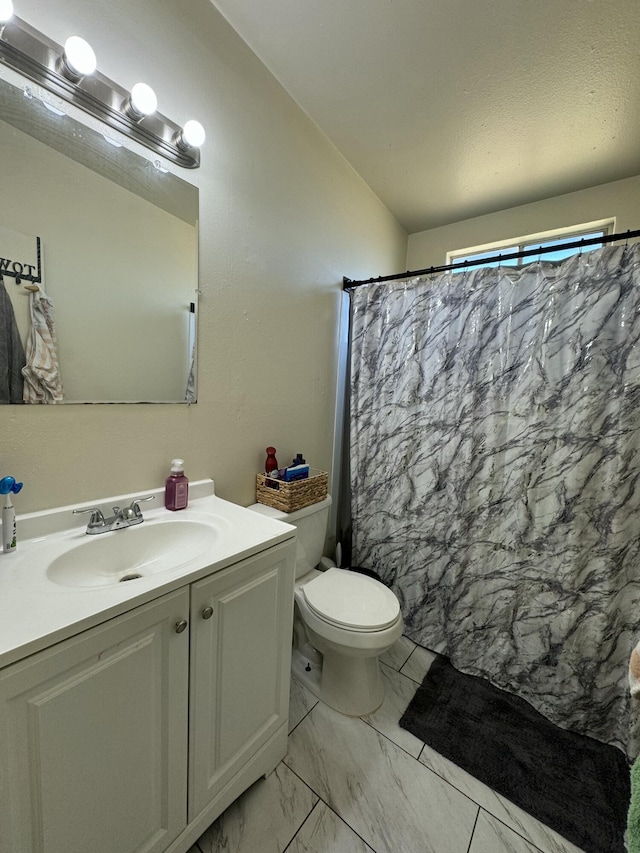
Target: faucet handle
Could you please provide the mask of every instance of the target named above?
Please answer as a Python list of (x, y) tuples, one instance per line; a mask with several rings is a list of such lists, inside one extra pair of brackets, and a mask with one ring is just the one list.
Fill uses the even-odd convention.
[(73, 514), (78, 514), (91, 513), (91, 517), (88, 525), (88, 529), (105, 526), (105, 518), (100, 508), (95, 508), (81, 509), (77, 509), (72, 511)]
[(147, 502), (155, 499), (154, 495), (133, 499), (131, 503), (129, 509), (133, 511), (137, 517), (141, 517), (142, 515), (139, 505), (142, 502)]

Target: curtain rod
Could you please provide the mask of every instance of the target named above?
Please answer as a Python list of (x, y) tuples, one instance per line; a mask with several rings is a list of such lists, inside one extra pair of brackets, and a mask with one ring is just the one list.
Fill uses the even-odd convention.
[(563, 249), (580, 248), (591, 245), (601, 244), (640, 237), (640, 230), (628, 230), (623, 233), (612, 234), (594, 238), (576, 240), (567, 244), (533, 248), (505, 254), (498, 254), (480, 259), (427, 268), (423, 269), (363, 280), (352, 280), (343, 276), (343, 289), (347, 290), (364, 285), (397, 280), (404, 278), (469, 268), (478, 265), (483, 265), (553, 252)]

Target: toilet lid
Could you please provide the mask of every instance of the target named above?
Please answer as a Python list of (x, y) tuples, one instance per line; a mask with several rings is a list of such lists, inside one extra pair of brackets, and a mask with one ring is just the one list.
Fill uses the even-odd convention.
[(399, 603), (394, 593), (377, 580), (343, 569), (331, 568), (302, 587), (303, 595), (310, 609), (322, 619), (338, 626), (358, 630), (382, 630), (392, 625), (397, 619), (400, 612)]

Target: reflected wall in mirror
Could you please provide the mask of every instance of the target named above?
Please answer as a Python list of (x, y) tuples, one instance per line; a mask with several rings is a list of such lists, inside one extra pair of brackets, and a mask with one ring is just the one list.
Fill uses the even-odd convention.
[[(0, 68), (0, 156), (3, 203), (0, 207), (0, 229), (41, 237), (43, 289), (52, 301), (65, 403), (98, 402), (195, 402), (195, 346), (198, 279), (198, 189), (123, 145), (115, 147), (97, 129), (70, 115), (53, 113), (39, 97), (52, 98), (5, 68)], [(5, 274), (3, 283), (10, 297), (21, 338), (25, 340), (30, 327), (29, 291)]]

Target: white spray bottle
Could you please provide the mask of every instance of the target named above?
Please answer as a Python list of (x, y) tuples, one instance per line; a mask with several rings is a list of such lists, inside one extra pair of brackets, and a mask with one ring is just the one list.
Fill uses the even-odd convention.
[(5, 495), (5, 500), (2, 512), (2, 531), (3, 549), (4, 553), (11, 553), (15, 551), (17, 546), (17, 536), (15, 516), (15, 510), (12, 503), (11, 497), (11, 493), (17, 494), (22, 489), (23, 483), (17, 483), (13, 477), (8, 476), (0, 479), (0, 494)]

